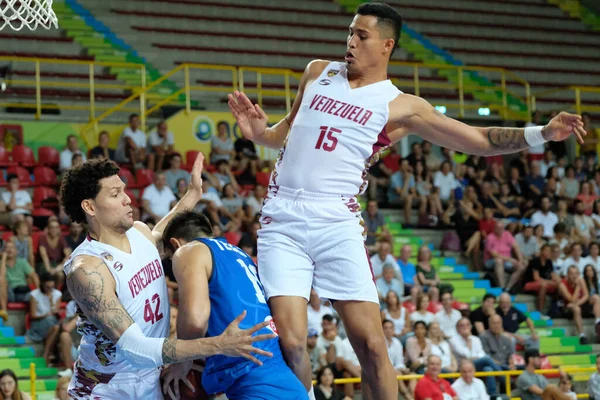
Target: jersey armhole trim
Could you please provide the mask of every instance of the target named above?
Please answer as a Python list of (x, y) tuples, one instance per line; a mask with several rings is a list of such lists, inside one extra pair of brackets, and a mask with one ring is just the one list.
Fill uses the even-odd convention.
[(215, 269), (215, 256), (212, 248), (203, 241), (206, 240), (210, 240), (212, 239), (204, 238), (196, 238), (195, 240), (203, 245), (209, 249), (211, 256), (211, 264), (212, 268), (211, 269), (211, 273), (209, 277), (207, 277), (207, 281), (208, 285), (210, 285)]

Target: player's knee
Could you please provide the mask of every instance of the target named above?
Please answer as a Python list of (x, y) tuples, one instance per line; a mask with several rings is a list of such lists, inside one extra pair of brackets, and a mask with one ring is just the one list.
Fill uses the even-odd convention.
[(279, 337), (280, 343), (282, 350), (287, 362), (293, 364), (300, 363), (304, 357), (304, 353), (306, 353), (306, 342), (307, 340), (305, 336), (303, 337), (296, 335), (293, 333), (284, 334), (280, 331)]
[(355, 346), (355, 351), (357, 355), (361, 360), (361, 363), (372, 364), (380, 364), (388, 357), (387, 348), (384, 337), (374, 334), (370, 334), (369, 336), (358, 341)]

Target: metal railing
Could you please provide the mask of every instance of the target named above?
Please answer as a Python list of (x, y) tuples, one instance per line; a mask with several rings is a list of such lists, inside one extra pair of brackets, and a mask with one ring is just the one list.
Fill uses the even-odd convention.
[[(565, 103), (566, 108), (578, 114), (585, 112), (600, 112), (600, 100), (595, 105), (589, 104), (584, 104), (582, 100), (582, 95), (588, 93), (594, 93), (598, 94), (598, 98), (600, 98), (600, 87), (582, 86), (569, 86), (566, 87), (550, 89), (539, 92), (533, 94), (532, 99), (532, 106), (534, 111), (537, 110), (537, 103), (538, 99), (547, 97), (561, 93), (567, 93), (569, 97), (574, 96), (574, 103)], [(557, 104), (562, 101), (556, 100)]]

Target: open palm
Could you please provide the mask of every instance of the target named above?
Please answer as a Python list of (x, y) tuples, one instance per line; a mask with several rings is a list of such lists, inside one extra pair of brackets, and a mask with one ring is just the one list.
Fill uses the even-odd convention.
[(253, 104), (250, 100), (244, 93), (237, 91), (228, 95), (228, 105), (234, 117), (236, 118), (239, 129), (245, 137), (251, 140), (255, 140), (264, 134), (267, 125), (268, 117), (258, 104)]
[(583, 137), (587, 134), (583, 127), (583, 122), (581, 116), (565, 112), (561, 112), (550, 121), (542, 131), (544, 139), (548, 141), (562, 141), (568, 139), (571, 135), (575, 135), (579, 143), (583, 143), (584, 141)]

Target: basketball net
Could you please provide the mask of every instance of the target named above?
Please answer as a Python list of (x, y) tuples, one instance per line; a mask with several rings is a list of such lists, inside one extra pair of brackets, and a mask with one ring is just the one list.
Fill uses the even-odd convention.
[(0, 0), (0, 31), (7, 27), (13, 30), (18, 31), (25, 27), (33, 31), (39, 27), (45, 29), (58, 28), (58, 20), (52, 8), (53, 0)]

